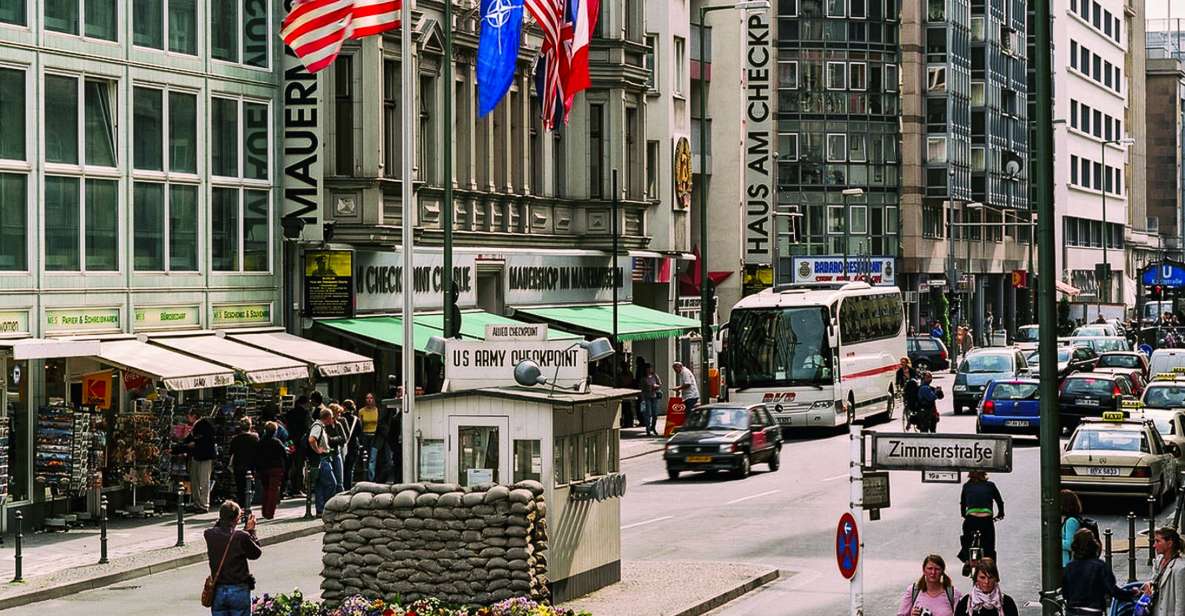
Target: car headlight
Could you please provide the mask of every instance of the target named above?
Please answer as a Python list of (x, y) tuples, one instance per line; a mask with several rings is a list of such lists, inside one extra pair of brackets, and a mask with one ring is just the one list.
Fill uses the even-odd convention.
[(953, 387), (953, 391), (960, 392), (968, 390), (966, 385), (954, 385)]
[(679, 446), (677, 445), (668, 445), (666, 448), (666, 452), (669, 453), (674, 454), (679, 452)]
[(719, 451), (722, 453), (730, 453), (736, 451), (736, 444), (732, 443), (727, 444), (721, 444), (719, 447)]

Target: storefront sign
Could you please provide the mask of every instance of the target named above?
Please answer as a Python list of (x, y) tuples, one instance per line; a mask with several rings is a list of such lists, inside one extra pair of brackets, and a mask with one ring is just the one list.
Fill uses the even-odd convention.
[(745, 195), (744, 263), (749, 264), (771, 264), (772, 236), (774, 232), (773, 209), (774, 193), (773, 189), (772, 124), (773, 76), (772, 33), (768, 8), (746, 12), (745, 74)]
[[(388, 252), (359, 251), (355, 254), (354, 281), (357, 312), (401, 311), (402, 267), (402, 256), (398, 251)], [(417, 250), (415, 254), (414, 289), (414, 303), (417, 310), (443, 308), (443, 255), (436, 251), (430, 252)], [(463, 308), (476, 306), (475, 277), (475, 258), (473, 254), (453, 253), (453, 281), (459, 293), (458, 307)]]
[[(845, 259), (841, 256), (828, 256), (826, 257), (794, 257), (792, 261), (793, 281), (797, 283), (822, 282), (831, 282), (843, 280), (861, 280), (867, 274), (874, 285), (895, 285), (895, 259), (891, 257), (868, 257), (848, 256), (847, 263), (848, 276), (843, 276)], [(871, 272), (866, 271), (871, 267)]]
[(521, 362), (529, 360), (538, 365), (543, 377), (547, 379), (548, 385), (571, 388), (588, 380), (588, 353), (570, 341), (463, 341), (449, 340), (446, 345), (445, 358), (445, 376), (449, 384), (449, 391), (455, 391), (516, 385), (513, 369)]
[(71, 333), (105, 331), (119, 331), (121, 327), (121, 312), (119, 308), (69, 308), (46, 310), (44, 333)]
[(614, 269), (610, 256), (554, 255), (508, 255), (506, 259), (506, 303), (512, 305), (568, 304), (612, 301), (614, 283), (618, 289), (618, 301), (628, 301), (632, 300), (632, 259), (627, 256), (620, 257)]
[(354, 316), (353, 251), (314, 250), (304, 252), (304, 316), (312, 318), (326, 317), (333, 318), (349, 318)]
[(873, 467), (878, 470), (941, 470), (970, 471), (974, 470), (1008, 472), (1012, 471), (1012, 438), (1005, 435), (934, 435), (879, 432), (871, 435), (873, 442), (872, 449)]
[(548, 328), (547, 324), (486, 324), (485, 340), (489, 341), (498, 340), (514, 340), (537, 341), (547, 340)]
[(84, 375), (82, 379), (82, 396), (81, 405), (86, 406), (91, 406), (105, 410), (111, 407), (113, 381), (113, 371), (104, 371)]
[[(300, 238), (306, 241), (321, 241), (323, 237), (322, 187), (323, 182), (322, 145), (322, 130), (319, 113), (319, 89), (318, 76), (308, 72), (289, 46), (284, 44), (282, 66), (284, 72), (283, 139), (284, 186), (282, 206), (283, 217), (298, 219), (304, 223)], [(295, 0), (284, 0), (285, 15)]]
[(216, 328), (223, 327), (245, 325), (270, 325), (272, 321), (272, 307), (270, 303), (262, 303), (258, 304), (237, 304), (213, 305), (211, 325)]
[(200, 310), (198, 305), (191, 306), (145, 306), (134, 308), (134, 325), (136, 331), (155, 329), (166, 329), (192, 327), (200, 324)]
[(0, 336), (8, 334), (25, 333), (29, 332), (28, 310), (19, 310), (17, 311), (0, 311)]

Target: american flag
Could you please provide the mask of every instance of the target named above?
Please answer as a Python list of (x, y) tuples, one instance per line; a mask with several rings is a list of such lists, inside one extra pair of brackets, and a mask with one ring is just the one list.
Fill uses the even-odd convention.
[(284, 21), (281, 34), (283, 40), (301, 60), (311, 74), (332, 64), (345, 40), (365, 37), (398, 28), (401, 0), (296, 0)]
[[(545, 130), (553, 130), (558, 111), (556, 107), (565, 101), (563, 90), (568, 75), (570, 58), (565, 43), (565, 34), (570, 39), (572, 32), (565, 18), (565, 0), (525, 0), (524, 4), (538, 23), (543, 32), (544, 40), (540, 53), (539, 91), (542, 103), (543, 122)], [(563, 117), (566, 117), (566, 108)]]

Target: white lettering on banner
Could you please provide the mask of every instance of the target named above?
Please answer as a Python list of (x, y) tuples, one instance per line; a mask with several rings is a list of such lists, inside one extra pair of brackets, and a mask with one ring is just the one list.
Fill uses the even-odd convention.
[(547, 255), (543, 254), (523, 255), (506, 255), (505, 295), (507, 305), (567, 304), (603, 302), (612, 301), (614, 285), (617, 289), (618, 300), (624, 302), (632, 300), (632, 258), (627, 256), (620, 257), (614, 268), (610, 256), (580, 255)]
[(569, 341), (538, 341), (520, 340), (464, 341), (450, 340), (446, 342), (445, 361), (445, 375), (451, 391), (515, 385), (514, 369), (519, 363), (529, 360), (536, 363), (549, 385), (554, 382), (558, 387), (571, 387), (584, 382), (588, 376), (588, 353)]
[[(283, 155), (284, 169), (283, 218), (294, 217), (304, 221), (301, 239), (308, 241), (320, 241), (323, 237), (322, 187), (323, 165), (321, 156), (322, 130), (319, 118), (318, 76), (308, 72), (289, 46), (283, 45), (284, 94), (283, 117)], [(284, 0), (285, 12), (293, 5), (293, 0)]]
[(772, 137), (771, 32), (768, 9), (751, 11), (746, 19), (745, 81), (746, 85), (745, 138), (746, 165), (744, 262), (748, 264), (768, 264), (772, 262), (773, 204), (775, 200), (773, 181)]
[[(829, 282), (858, 279), (868, 274), (874, 285), (895, 285), (895, 258), (882, 256), (870, 257), (850, 256), (847, 260), (848, 277), (844, 275), (844, 257), (793, 257), (792, 263), (793, 283), (819, 282)], [(865, 272), (871, 268), (871, 272)]]
[(502, 340), (506, 339), (523, 340), (546, 340), (548, 335), (548, 328), (546, 324), (523, 324), (519, 325), (503, 324), (486, 324), (485, 340)]
[[(355, 255), (355, 275), (356, 307), (359, 312), (400, 311), (402, 306), (402, 255), (399, 251), (387, 252), (358, 251)], [(416, 249), (415, 254), (415, 268), (413, 272), (414, 300), (417, 309), (438, 309), (444, 306), (443, 289), (444, 277), (443, 256), (440, 252)], [(453, 281), (459, 293), (458, 305), (461, 309), (476, 306), (475, 275), (475, 257), (471, 254), (455, 252), (453, 258)]]
[(1010, 472), (1012, 467), (1012, 442), (1009, 436), (975, 435), (918, 435), (894, 433), (874, 433), (873, 437), (873, 465), (876, 469), (893, 470), (985, 470)]

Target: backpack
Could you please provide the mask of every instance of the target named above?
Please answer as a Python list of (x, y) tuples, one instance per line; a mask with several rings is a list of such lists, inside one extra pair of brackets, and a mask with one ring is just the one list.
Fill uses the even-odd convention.
[[(956, 607), (956, 602), (954, 596), (954, 590), (953, 586), (946, 586), (945, 590), (948, 601), (951, 607), (952, 613)], [(911, 594), (910, 609), (914, 606), (921, 590), (916, 583), (911, 588)]]
[(1096, 541), (1101, 543), (1101, 537), (1097, 521), (1091, 518), (1082, 516), (1076, 516), (1079, 522), (1080, 528), (1084, 528), (1091, 531)]

